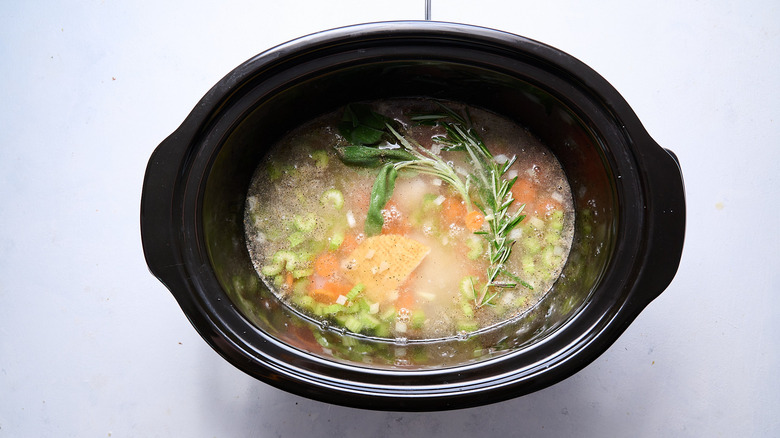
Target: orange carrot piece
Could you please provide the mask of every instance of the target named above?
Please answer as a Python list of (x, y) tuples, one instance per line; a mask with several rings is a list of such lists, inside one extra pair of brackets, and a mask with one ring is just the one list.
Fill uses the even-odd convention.
[(352, 234), (346, 234), (344, 239), (339, 248), (339, 252), (343, 254), (348, 254), (352, 252), (358, 245), (357, 237)]
[(561, 210), (562, 208), (561, 204), (557, 200), (551, 199), (545, 199), (538, 202), (535, 210), (537, 214), (542, 216), (550, 213), (555, 210)]
[(405, 216), (397, 207), (395, 203), (391, 200), (382, 211), (384, 222), (381, 233), (384, 234), (394, 234), (405, 235), (411, 230), (411, 226)]
[(285, 286), (288, 291), (292, 289), (293, 284), (294, 280), (293, 274), (291, 272), (287, 272), (285, 278)]
[(446, 198), (442, 204), (442, 217), (447, 225), (453, 223), (460, 224), (467, 212), (465, 207), (460, 199), (456, 198)]
[(514, 198), (518, 203), (532, 204), (536, 201), (537, 195), (537, 190), (533, 182), (528, 180), (522, 180), (518, 179), (513, 186), (511, 190)]
[(415, 297), (413, 292), (407, 289), (401, 289), (395, 302), (396, 309), (400, 309), (404, 308), (410, 310), (412, 310), (415, 306)]
[(322, 303), (331, 304), (335, 302), (338, 297), (338, 294), (334, 295), (332, 290), (321, 288), (319, 289), (315, 289), (309, 292), (309, 295), (317, 301)]
[(479, 230), (482, 226), (484, 222), (485, 218), (483, 214), (477, 210), (473, 210), (465, 215), (465, 224), (468, 229), (473, 232)]
[(345, 295), (350, 291), (351, 287), (349, 284), (338, 282), (326, 282), (322, 287), (309, 291), (309, 295), (313, 297), (316, 300), (325, 303), (332, 304), (338, 299), (339, 295)]
[(317, 275), (324, 277), (329, 277), (333, 275), (338, 271), (340, 264), (337, 256), (331, 253), (326, 251), (317, 256), (314, 262), (314, 270)]

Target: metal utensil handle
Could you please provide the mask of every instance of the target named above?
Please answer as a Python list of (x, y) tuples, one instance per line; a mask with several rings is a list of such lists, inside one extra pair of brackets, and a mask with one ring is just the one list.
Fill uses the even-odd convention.
[(431, 19), (431, 0), (425, 0), (425, 19), (426, 21), (430, 21)]

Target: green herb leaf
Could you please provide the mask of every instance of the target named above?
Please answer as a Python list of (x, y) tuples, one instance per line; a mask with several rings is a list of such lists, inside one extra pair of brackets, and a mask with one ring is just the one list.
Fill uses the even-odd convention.
[(416, 159), (414, 155), (402, 149), (381, 149), (373, 147), (363, 146), (337, 146), (335, 149), (341, 161), (345, 164), (353, 166), (372, 168), (376, 168), (389, 161), (412, 161)]
[(381, 168), (372, 188), (370, 202), (364, 230), (367, 236), (380, 235), (384, 221), (382, 210), (391, 197), (394, 189), (395, 182), (397, 175), (397, 171), (391, 162)]
[(342, 119), (338, 126), (339, 131), (341, 135), (354, 145), (374, 145), (380, 142), (387, 134), (385, 127), (387, 123), (392, 120), (380, 114), (373, 111), (369, 106), (361, 104), (351, 104), (346, 106)]

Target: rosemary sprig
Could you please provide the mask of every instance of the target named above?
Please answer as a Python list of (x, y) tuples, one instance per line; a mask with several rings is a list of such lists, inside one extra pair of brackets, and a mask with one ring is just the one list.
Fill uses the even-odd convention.
[[(475, 171), (469, 175), (469, 179), (474, 179), (479, 190), (481, 200), (484, 204), (475, 203), (484, 215), (489, 230), (474, 232), (483, 236), (488, 244), (488, 258), (490, 263), (487, 269), (487, 282), (478, 292), (472, 284), (476, 308), (489, 304), (499, 295), (496, 289), (517, 287), (516, 282), (502, 280), (505, 276), (517, 282), (517, 277), (507, 272), (504, 266), (510, 255), (515, 241), (509, 238), (510, 232), (526, 217), (522, 213), (524, 204), (514, 213), (509, 214), (509, 208), (514, 202), (511, 190), (518, 177), (507, 180), (504, 176), (516, 159), (516, 155), (502, 164), (497, 162), (478, 134), (470, 125), (467, 119), (445, 106), (440, 105), (444, 113), (437, 115), (430, 114), (411, 117), (413, 121), (425, 124), (435, 124), (444, 128), (447, 135), (434, 137), (435, 141), (445, 146), (450, 150), (466, 150)], [(520, 280), (521, 284), (528, 284)]]

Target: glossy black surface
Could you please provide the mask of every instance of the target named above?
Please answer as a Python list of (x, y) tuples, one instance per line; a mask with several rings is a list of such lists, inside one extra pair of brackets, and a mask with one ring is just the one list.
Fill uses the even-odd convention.
[[(316, 34), (279, 46), (244, 63), (218, 83), (199, 103), (182, 125), (156, 149), (148, 165), (142, 196), (141, 225), (144, 250), (150, 269), (172, 292), (192, 324), (217, 352), (243, 371), (277, 387), (318, 400), (363, 408), (397, 410), (439, 410), (486, 404), (522, 395), (546, 387), (577, 372), (605, 351), (645, 307), (666, 288), (676, 272), (682, 250), (685, 219), (684, 189), (677, 158), (654, 143), (622, 97), (601, 77), (579, 61), (551, 47), (514, 35), (477, 27), (435, 22), (394, 22), (355, 26)], [(463, 340), (453, 339), (427, 347), (411, 344), (402, 347), (353, 338), (347, 342), (337, 333), (300, 318), (278, 302), (257, 278), (246, 253), (242, 225), (243, 204), (251, 175), (270, 143), (301, 122), (354, 101), (403, 96), (422, 96), (455, 100), (491, 110), (516, 120), (544, 141), (560, 159), (575, 194), (576, 222), (575, 242), (563, 276), (536, 309), (509, 324)], [(323, 336), (331, 348), (323, 349), (311, 338), (315, 331)], [(371, 365), (361, 362), (366, 350), (374, 359)], [(422, 359), (412, 363), (404, 360), (409, 355)]]

